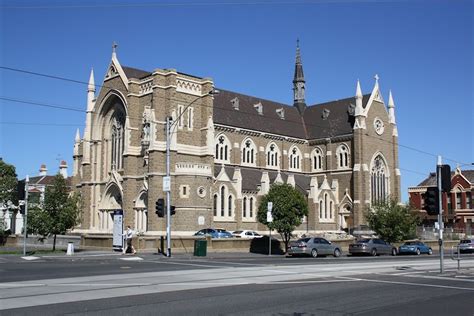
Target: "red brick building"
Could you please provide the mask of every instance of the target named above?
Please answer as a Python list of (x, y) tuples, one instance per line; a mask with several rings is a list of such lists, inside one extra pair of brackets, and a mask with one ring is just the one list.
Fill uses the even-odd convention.
[[(462, 170), (458, 168), (451, 174), (451, 179), (452, 187), (451, 192), (442, 194), (443, 216), (446, 227), (451, 227), (459, 231), (463, 231), (470, 236), (474, 230), (474, 170)], [(427, 187), (431, 187), (436, 186), (436, 173), (431, 173), (428, 178), (422, 181), (418, 186), (408, 188), (410, 202), (415, 209), (419, 210), (424, 225), (434, 224), (437, 220), (437, 216), (433, 215), (429, 215), (422, 209), (424, 205), (424, 197)]]

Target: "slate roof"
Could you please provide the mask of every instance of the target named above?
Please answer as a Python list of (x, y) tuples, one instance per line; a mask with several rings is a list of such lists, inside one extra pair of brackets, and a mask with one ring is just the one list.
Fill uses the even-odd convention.
[(146, 71), (135, 68), (124, 66), (122, 66), (122, 68), (127, 78), (132, 78), (141, 79), (151, 75), (151, 72)]
[[(416, 186), (435, 186), (437, 185), (436, 174), (437, 173), (434, 172), (430, 173), (429, 177), (425, 179), (419, 184)], [(470, 185), (474, 185), (474, 170), (461, 170), (461, 174), (472, 184)], [(451, 172), (451, 177), (455, 176), (455, 171)]]
[[(349, 104), (355, 105), (355, 97), (319, 104), (307, 107), (301, 116), (296, 107), (280, 103), (229, 91), (219, 89), (221, 93), (214, 97), (214, 112), (213, 117), (214, 123), (230, 126), (280, 135), (304, 139), (317, 139), (337, 136), (341, 135), (352, 134), (354, 121), (354, 116), (349, 114)], [(259, 115), (254, 105), (260, 102), (263, 106), (263, 115)], [(239, 110), (235, 110), (231, 102), (236, 97), (239, 101)], [(277, 109), (284, 109), (285, 116), (282, 120), (276, 112)], [(363, 105), (367, 103), (371, 94), (363, 95)], [(326, 119), (323, 118), (323, 111), (330, 111)]]
[[(307, 132), (307, 139), (315, 139), (332, 137), (342, 135), (352, 134), (355, 117), (349, 114), (349, 105), (355, 105), (355, 97), (345, 99), (328, 102), (307, 107), (303, 114), (303, 116)], [(370, 94), (368, 94), (363, 96), (363, 105), (365, 106), (370, 98)], [(329, 111), (326, 119), (323, 118), (323, 111)]]
[[(305, 139), (306, 136), (302, 119), (298, 111), (295, 107), (280, 103), (229, 91), (225, 90), (219, 89), (220, 93), (214, 97), (214, 102), (213, 117), (214, 123), (219, 124), (280, 135)], [(263, 109), (263, 113), (261, 116), (253, 106), (261, 102)], [(239, 110), (234, 109), (231, 100), (238, 97), (239, 103)], [(281, 119), (275, 110), (284, 108), (284, 113), (285, 119)]]

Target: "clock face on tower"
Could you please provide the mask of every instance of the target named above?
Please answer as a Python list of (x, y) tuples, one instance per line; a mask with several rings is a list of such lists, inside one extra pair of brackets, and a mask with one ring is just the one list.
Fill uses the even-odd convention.
[(378, 118), (375, 118), (374, 123), (374, 127), (375, 131), (378, 135), (382, 135), (384, 131), (384, 124), (382, 120)]

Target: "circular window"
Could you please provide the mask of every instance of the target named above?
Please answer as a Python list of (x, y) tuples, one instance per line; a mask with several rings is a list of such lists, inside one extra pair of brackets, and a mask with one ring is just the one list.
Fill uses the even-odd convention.
[(198, 186), (197, 192), (198, 196), (202, 198), (204, 198), (206, 195), (206, 191), (205, 187), (201, 186), (199, 188)]
[(384, 132), (384, 124), (382, 120), (378, 118), (377, 117), (374, 121), (374, 128), (377, 134), (380, 135)]

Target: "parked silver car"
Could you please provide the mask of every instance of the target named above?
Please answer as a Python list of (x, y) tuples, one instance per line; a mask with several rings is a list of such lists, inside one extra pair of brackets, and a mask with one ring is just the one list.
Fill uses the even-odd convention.
[(458, 245), (460, 253), (473, 253), (474, 251), (474, 239), (463, 239), (462, 241), (461, 239)]
[(289, 242), (288, 251), (288, 255), (294, 256), (303, 255), (309, 255), (315, 258), (319, 256), (326, 255), (331, 255), (338, 258), (341, 254), (341, 248), (339, 245), (331, 243), (331, 242), (323, 238), (317, 237), (308, 237), (306, 238), (302, 238), (296, 241)]
[(397, 255), (397, 249), (389, 243), (381, 239), (377, 238), (368, 238), (359, 240), (355, 243), (349, 245), (349, 252), (351, 255), (364, 254), (368, 254), (374, 256), (381, 254)]

